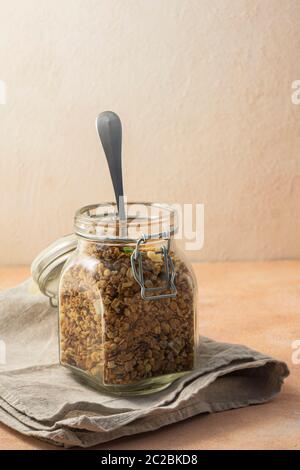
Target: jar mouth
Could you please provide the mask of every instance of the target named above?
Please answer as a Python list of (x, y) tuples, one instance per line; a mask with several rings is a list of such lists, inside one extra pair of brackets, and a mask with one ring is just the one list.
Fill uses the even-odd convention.
[(105, 203), (95, 204), (84, 206), (75, 213), (74, 226), (75, 233), (80, 237), (92, 240), (102, 240), (129, 241), (134, 242), (142, 238), (149, 239), (168, 238), (176, 232), (177, 228), (176, 220), (177, 218), (177, 212), (175, 208), (167, 204), (148, 202), (127, 202), (125, 207), (126, 217), (125, 221), (120, 221), (118, 214), (116, 202), (107, 202)]

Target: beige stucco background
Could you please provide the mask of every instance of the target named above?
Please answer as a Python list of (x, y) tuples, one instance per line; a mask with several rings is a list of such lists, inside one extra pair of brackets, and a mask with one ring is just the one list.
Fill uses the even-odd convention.
[(124, 171), (128, 199), (205, 204), (205, 242), (203, 250), (192, 254), (194, 258), (210, 260), (232, 259), (295, 258), (300, 256), (300, 107), (291, 102), (291, 83), (300, 78), (300, 0), (0, 0), (0, 79), (6, 82), (6, 105), (0, 105), (0, 264), (28, 263), (48, 242), (72, 230), (72, 220), (75, 209), (88, 203), (113, 199), (113, 194), (106, 164), (94, 127), (95, 115), (106, 109), (115, 110), (122, 117), (124, 134)]

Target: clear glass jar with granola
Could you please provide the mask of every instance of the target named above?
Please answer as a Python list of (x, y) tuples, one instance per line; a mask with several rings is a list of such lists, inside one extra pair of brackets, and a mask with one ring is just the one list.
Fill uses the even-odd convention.
[(64, 266), (60, 280), (59, 297), (60, 360), (62, 365), (69, 367), (93, 385), (117, 394), (131, 395), (149, 393), (163, 389), (179, 377), (195, 367), (197, 333), (196, 328), (196, 288), (193, 273), (174, 243), (175, 211), (169, 206), (148, 203), (144, 204), (127, 204), (128, 216), (126, 222), (119, 222), (115, 205), (111, 204), (88, 206), (79, 210), (75, 217), (75, 232), (78, 238), (77, 248)]

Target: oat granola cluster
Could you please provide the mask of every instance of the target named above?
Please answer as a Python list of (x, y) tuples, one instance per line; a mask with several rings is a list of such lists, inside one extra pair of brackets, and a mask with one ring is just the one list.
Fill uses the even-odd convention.
[[(80, 256), (67, 269), (63, 275), (60, 292), (60, 342), (61, 362), (79, 368), (105, 384), (128, 385), (151, 377), (191, 370), (194, 362), (194, 315), (193, 284), (190, 273), (183, 262), (171, 251), (171, 256), (175, 267), (177, 295), (175, 299), (146, 300), (142, 299), (139, 285), (133, 277), (130, 261), (132, 249), (127, 247), (99, 244), (87, 242)], [(156, 252), (154, 247), (147, 247), (143, 254), (143, 268), (146, 287), (165, 287), (165, 280), (162, 256)]]

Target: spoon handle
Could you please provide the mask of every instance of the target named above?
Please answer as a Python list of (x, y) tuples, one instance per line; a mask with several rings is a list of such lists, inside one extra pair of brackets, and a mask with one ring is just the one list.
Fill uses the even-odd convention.
[(100, 114), (99, 114), (96, 120), (96, 128), (104, 150), (109, 168), (115, 194), (120, 222), (126, 220), (124, 201), (123, 179), (122, 174), (121, 147), (122, 149), (122, 127), (120, 119), (114, 112), (106, 111)]

